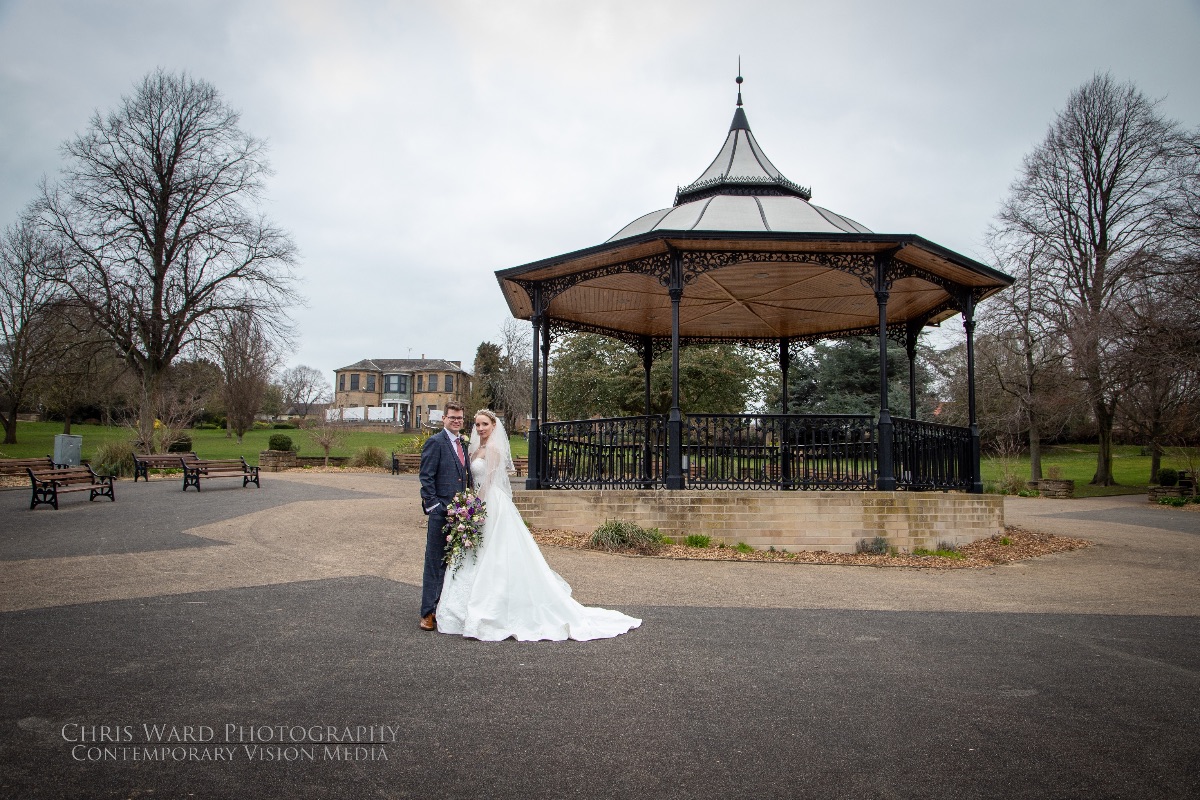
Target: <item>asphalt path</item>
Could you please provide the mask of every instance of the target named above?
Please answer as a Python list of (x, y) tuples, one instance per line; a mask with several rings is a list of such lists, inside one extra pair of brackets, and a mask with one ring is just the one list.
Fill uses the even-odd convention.
[(174, 482), (118, 483), (116, 503), (74, 498), (29, 512), (27, 490), (0, 493), (0, 797), (270, 797), (369, 798), (416, 797), (1082, 797), (1194, 797), (1200, 794), (1200, 614), (1200, 546), (1192, 512), (1153, 508), (1135, 498), (1068, 501), (1016, 500), (1005, 509), (1010, 523), (1095, 540), (1096, 547), (991, 570), (940, 571), (654, 560), (550, 549), (545, 554), (583, 602), (619, 608), (644, 620), (641, 628), (612, 640), (578, 643), (481, 643), (416, 628), (423, 525), (409, 476), (264, 474), (262, 490), (227, 484), (184, 495)]

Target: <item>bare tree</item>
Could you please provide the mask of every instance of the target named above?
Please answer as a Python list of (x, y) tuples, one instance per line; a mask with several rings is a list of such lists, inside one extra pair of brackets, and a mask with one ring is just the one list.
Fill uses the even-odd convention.
[(508, 319), (501, 327), (501, 352), (499, 374), (491, 377), (493, 399), (503, 412), (510, 430), (523, 430), (531, 407), (532, 379), (531, 331), (515, 319)]
[(1158, 103), (1145, 97), (1133, 84), (1121, 84), (1103, 73), (1073, 92), (1043, 141), (1028, 156), (999, 215), (999, 235), (1010, 248), (1036, 253), (1035, 269), (1047, 294), (1038, 301), (1052, 306), (1060, 318), (1058, 324), (1070, 348), (1071, 364), (1085, 389), (1099, 432), (1099, 450), (1093, 484), (1112, 485), (1112, 433), (1119, 388), (1112, 379), (1112, 360), (1115, 346), (1114, 315), (1128, 300), (1128, 290), (1143, 280), (1160, 260), (1180, 246), (1180, 226), (1175, 224), (1188, 200), (1184, 187), (1194, 162), (1190, 134), (1158, 113)]
[(1167, 443), (1186, 440), (1196, 435), (1194, 414), (1200, 411), (1200, 308), (1181, 291), (1191, 279), (1178, 275), (1165, 275), (1143, 283), (1119, 320), (1123, 341), (1116, 367), (1126, 389), (1120, 393), (1117, 408), (1122, 427), (1137, 437), (1150, 450), (1151, 462), (1149, 481), (1155, 483)]
[(259, 412), (266, 394), (271, 375), (278, 363), (278, 357), (267, 334), (251, 312), (233, 312), (226, 315), (217, 349), (223, 377), (223, 397), (229, 428), (241, 443), (245, 432), (253, 427), (255, 415)]
[(59, 296), (58, 287), (43, 281), (40, 277), (58, 258), (52, 243), (41, 234), (34, 218), (25, 215), (19, 222), (5, 230), (0, 241), (0, 420), (4, 428), (3, 444), (16, 444), (17, 414), (29, 396), (38, 378), (46, 374), (51, 358), (61, 350), (53, 320), (53, 307)]
[[(1037, 240), (1018, 240), (1016, 249), (1004, 247), (1003, 237), (993, 232), (994, 245), (993, 254), (999, 266), (1015, 278), (1014, 285), (989, 302), (981, 318), (978, 355), (985, 386), (992, 383), (1000, 394), (1015, 402), (1013, 424), (1008, 433), (1026, 438), (1030, 459), (1030, 480), (1037, 481), (1042, 479), (1042, 440), (1046, 434), (1061, 428), (1071, 404), (1061, 402), (1064, 396), (1062, 370), (1067, 351), (1059, 334), (1055, 316), (1048, 313), (1043, 300), (1047, 290), (1037, 269), (1039, 252)], [(985, 393), (985, 402), (997, 399), (994, 393)]]
[(300, 365), (282, 371), (279, 381), (282, 392), (282, 403), (285, 409), (293, 408), (303, 417), (307, 417), (313, 405), (329, 403), (332, 399), (332, 384), (321, 371), (306, 365)]
[(218, 339), (216, 328), (228, 311), (253, 312), (263, 326), (286, 326), (286, 304), (294, 299), (291, 269), (296, 254), (291, 239), (250, 207), (259, 198), (268, 169), (264, 143), (241, 130), (238, 116), (207, 82), (159, 70), (147, 76), (114, 112), (94, 115), (85, 132), (63, 145), (67, 163), (58, 184), (43, 182), (39, 209), (44, 226), (58, 237), (66, 258), (46, 275), (88, 310), (97, 326), (112, 341), (143, 384), (138, 424), (142, 440), (149, 443), (164, 376), (172, 361), (202, 341)]
[(46, 323), (56, 344), (54, 352), (49, 353), (35, 382), (38, 401), (45, 411), (62, 415), (64, 433), (70, 433), (73, 416), (83, 407), (99, 405), (110, 408), (120, 394), (120, 387), (129, 382), (122, 379), (127, 371), (125, 363), (113, 350), (110, 342), (96, 332), (87, 313), (71, 301), (59, 301), (48, 306)]
[(312, 442), (323, 450), (325, 459), (324, 466), (329, 467), (329, 456), (331, 449), (340, 446), (344, 439), (344, 435), (339, 429), (332, 425), (323, 417), (320, 424), (306, 431)]

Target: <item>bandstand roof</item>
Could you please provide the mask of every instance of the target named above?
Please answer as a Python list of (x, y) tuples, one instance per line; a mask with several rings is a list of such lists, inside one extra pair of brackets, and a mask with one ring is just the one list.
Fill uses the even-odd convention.
[(680, 305), (680, 336), (689, 341), (810, 340), (861, 332), (878, 332), (877, 265), (889, 291), (888, 325), (934, 324), (959, 312), (966, 295), (976, 302), (1011, 284), (1009, 275), (912, 234), (877, 234), (849, 218), (811, 203), (811, 190), (787, 179), (768, 159), (752, 134), (739, 92), (737, 109), (725, 141), (715, 160), (694, 182), (677, 190), (674, 206), (638, 217), (602, 244), (496, 272), (513, 316), (528, 320), (534, 313), (534, 294), (539, 293), (545, 314), (560, 327), (606, 333), (620, 337), (671, 337), (671, 302), (668, 292), (672, 269), (679, 270), (684, 288)]

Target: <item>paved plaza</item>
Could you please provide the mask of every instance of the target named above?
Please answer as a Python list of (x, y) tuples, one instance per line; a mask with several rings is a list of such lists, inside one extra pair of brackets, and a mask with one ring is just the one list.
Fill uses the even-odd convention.
[(646, 559), (549, 548), (544, 553), (584, 603), (612, 607), (643, 618), (643, 627), (617, 639), (582, 643), (480, 643), (416, 629), (424, 532), (415, 476), (298, 473), (264, 474), (261, 490), (226, 482), (183, 494), (177, 481), (118, 482), (116, 504), (71, 496), (54, 509), (28, 510), (28, 489), (0, 490), (0, 798), (778, 797), (782, 798), (1193, 797), (1200, 794), (1200, 513), (1150, 506), (1140, 497), (1063, 501), (1013, 498), (1005, 508), (1009, 524), (1093, 540), (1095, 547), (991, 569), (949, 571)]

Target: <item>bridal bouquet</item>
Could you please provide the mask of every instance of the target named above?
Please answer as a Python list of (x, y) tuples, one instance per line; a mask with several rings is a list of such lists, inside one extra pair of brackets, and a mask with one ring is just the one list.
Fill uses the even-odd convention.
[(447, 509), (447, 520), (442, 532), (446, 533), (445, 561), (456, 573), (468, 553), (476, 553), (482, 542), (486, 508), (484, 501), (475, 494), (473, 490), (467, 489), (456, 494)]

